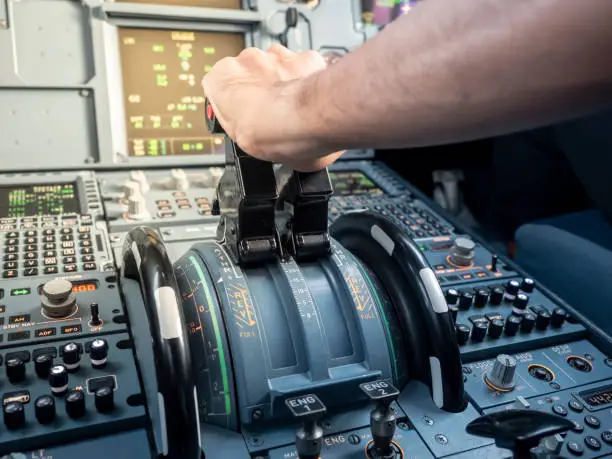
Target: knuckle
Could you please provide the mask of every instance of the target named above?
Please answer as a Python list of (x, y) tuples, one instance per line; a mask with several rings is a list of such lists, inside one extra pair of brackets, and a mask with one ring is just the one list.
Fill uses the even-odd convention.
[(242, 51), (239, 55), (238, 58), (241, 60), (249, 61), (260, 60), (262, 59), (264, 55), (263, 51), (257, 48), (251, 47), (252, 48), (247, 48)]

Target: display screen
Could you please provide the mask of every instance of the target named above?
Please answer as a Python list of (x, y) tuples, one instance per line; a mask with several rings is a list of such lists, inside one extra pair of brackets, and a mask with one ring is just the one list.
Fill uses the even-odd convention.
[(387, 25), (400, 16), (407, 13), (422, 0), (362, 0), (362, 15), (363, 21), (367, 24), (374, 24), (379, 26), (383, 26)]
[(204, 112), (205, 97), (200, 83), (202, 78), (219, 59), (239, 54), (245, 47), (244, 34), (234, 33), (202, 32), (123, 28), (119, 30), (123, 84), (124, 102), (126, 112), (128, 150), (129, 156), (151, 156), (224, 154), (224, 141), (221, 135), (212, 135), (206, 128)]
[(579, 393), (579, 396), (589, 405), (595, 407), (599, 407), (610, 404), (612, 403), (612, 386), (607, 386), (585, 391)]
[(207, 7), (213, 8), (234, 9), (241, 9), (241, 0), (114, 0), (118, 3), (133, 3), (178, 6)]
[(361, 171), (339, 171), (331, 172), (330, 170), (329, 175), (331, 180), (335, 195), (339, 195), (343, 196), (348, 195), (359, 195), (366, 194), (375, 196), (384, 194), (384, 191), (374, 182), (370, 179)]
[(80, 213), (80, 206), (77, 192), (76, 183), (70, 183), (18, 186), (0, 186), (0, 217), (23, 217), (45, 215), (53, 215), (69, 213)]

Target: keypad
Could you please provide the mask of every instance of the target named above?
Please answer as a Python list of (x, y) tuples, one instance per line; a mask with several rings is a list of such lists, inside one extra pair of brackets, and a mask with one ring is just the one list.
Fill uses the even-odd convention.
[(89, 271), (98, 269), (95, 258), (94, 249), (94, 241), (92, 237), (92, 225), (93, 221), (90, 215), (65, 215), (61, 216), (28, 217), (20, 218), (0, 218), (0, 260), (2, 264), (2, 278), (7, 279), (64, 273), (72, 273), (80, 271)]
[(329, 208), (329, 218), (330, 224), (344, 213), (349, 211), (367, 208), (389, 218), (404, 229), (410, 238), (417, 239), (447, 236), (453, 233), (453, 227), (440, 219), (418, 201), (413, 201), (406, 196), (397, 198), (356, 196), (340, 196), (331, 198)]

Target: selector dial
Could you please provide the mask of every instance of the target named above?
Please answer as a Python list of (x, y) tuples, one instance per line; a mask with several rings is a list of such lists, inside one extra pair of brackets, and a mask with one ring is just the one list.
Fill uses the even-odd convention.
[(68, 317), (74, 313), (77, 307), (76, 302), (76, 297), (72, 290), (72, 283), (64, 279), (57, 278), (45, 283), (42, 288), (41, 303), (43, 313), (46, 317), (59, 319)]
[(453, 246), (451, 247), (450, 252), (449, 258), (451, 263), (455, 265), (462, 266), (468, 266), (472, 265), (475, 255), (474, 251), (475, 247), (475, 242), (468, 238), (464, 237), (457, 237), (454, 242)]
[(515, 358), (509, 355), (501, 354), (497, 356), (490, 372), (485, 377), (485, 382), (494, 389), (506, 392), (512, 391), (515, 386), (515, 377), (517, 362)]

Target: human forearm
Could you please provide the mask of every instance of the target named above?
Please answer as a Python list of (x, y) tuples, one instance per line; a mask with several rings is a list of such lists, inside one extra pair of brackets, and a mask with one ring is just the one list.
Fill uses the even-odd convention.
[(424, 145), (460, 141), (519, 130), (584, 114), (612, 103), (612, 29), (609, 25), (612, 9), (611, 0), (591, 0), (577, 3), (565, 0), (518, 0), (510, 4), (504, 0), (473, 0), (467, 1), (427, 0), (363, 46), (326, 70), (315, 74), (300, 83), (298, 106), (304, 117), (310, 118), (311, 133), (331, 149), (373, 147), (381, 148)]

